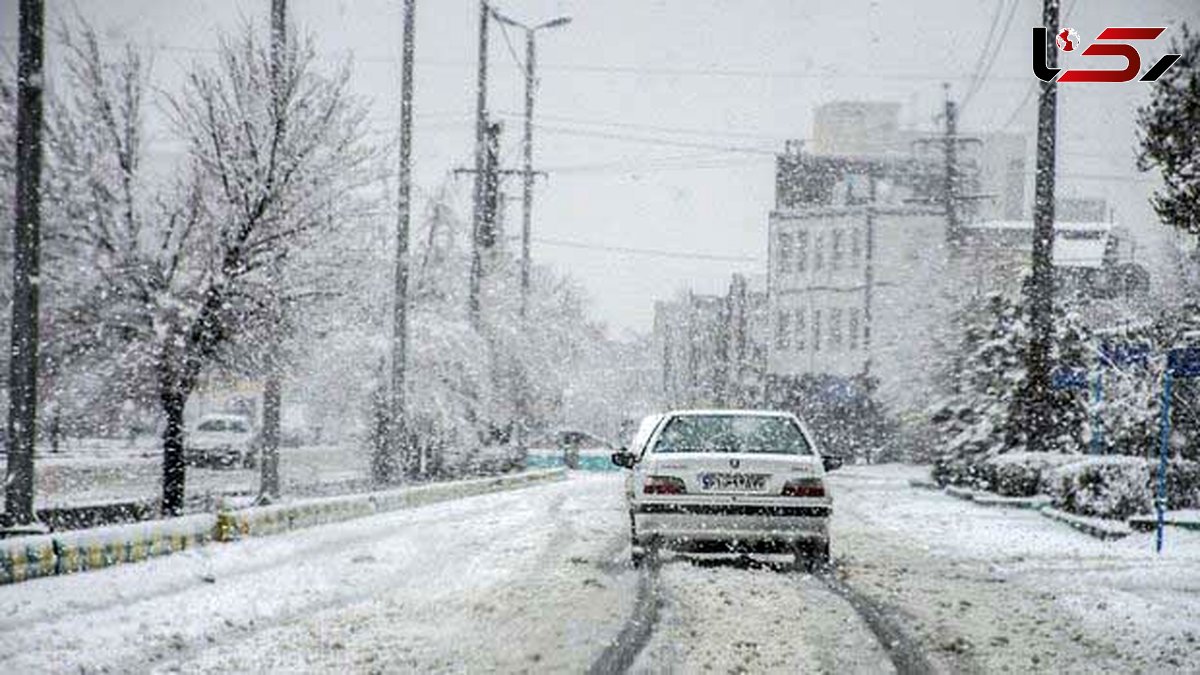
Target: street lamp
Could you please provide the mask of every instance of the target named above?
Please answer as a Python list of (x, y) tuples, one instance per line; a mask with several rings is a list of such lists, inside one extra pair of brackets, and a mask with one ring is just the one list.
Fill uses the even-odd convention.
[[(534, 172), (532, 166), (532, 124), (534, 95), (535, 33), (540, 30), (561, 27), (571, 22), (571, 18), (566, 16), (557, 17), (531, 27), (507, 17), (491, 7), (491, 15), (501, 23), (524, 30), (526, 37), (524, 133), (523, 144), (523, 202), (521, 247), (521, 284), (519, 316), (523, 324), (527, 319), (530, 288), (531, 246), (531, 215)], [(523, 383), (518, 389), (517, 407), (519, 418), (516, 428), (518, 448), (523, 455), (527, 450), (526, 426), (527, 410), (526, 388)]]
[(558, 17), (533, 26), (529, 26), (510, 18), (491, 7), (491, 14), (498, 22), (526, 31), (524, 134), (523, 143), (523, 196), (521, 274), (521, 292), (520, 315), (522, 319), (526, 318), (530, 285), (530, 254), (532, 194), (534, 174), (532, 166), (532, 124), (534, 95), (535, 41), (534, 36), (537, 31), (564, 26), (571, 22), (571, 18), (567, 16)]

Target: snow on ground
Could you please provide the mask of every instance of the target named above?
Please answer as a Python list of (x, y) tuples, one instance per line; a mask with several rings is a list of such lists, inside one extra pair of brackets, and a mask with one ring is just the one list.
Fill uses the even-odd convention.
[[(180, 554), (144, 563), (0, 587), (0, 673), (81, 670), (223, 672), (300, 671), (584, 671), (620, 632), (635, 603), (636, 574), (626, 566), (628, 529), (619, 476), (574, 474), (565, 482), (493, 494)], [(884, 605), (937, 668), (949, 672), (1195, 672), (1200, 626), (1200, 533), (1171, 529), (1163, 557), (1152, 554), (1152, 535), (1138, 533), (1120, 541), (1101, 542), (1031, 511), (982, 506), (907, 485), (923, 468), (892, 466), (848, 467), (831, 475), (834, 492), (833, 552), (844, 584)], [(660, 620), (634, 670), (656, 672), (880, 672), (890, 667), (885, 654), (850, 605), (816, 578), (770, 565), (668, 557), (659, 573)]]
[(695, 564), (683, 559), (667, 562), (660, 572), (660, 592), (666, 602), (659, 626), (633, 668), (634, 672), (696, 672), (749, 673), (769, 672), (878, 673), (895, 672), (889, 658), (851, 607), (814, 577), (788, 571), (788, 566), (744, 566), (728, 562)]
[(0, 673), (108, 669), (120, 671), (223, 671), (227, 672), (383, 670), (400, 671), (584, 670), (617, 632), (632, 606), (635, 573), (613, 562), (625, 547), (626, 523), (614, 477), (579, 476), (565, 482), (477, 497), (229, 545), (84, 574), (38, 580), (0, 589)]
[(1129, 670), (1195, 672), (1200, 626), (1200, 533), (1168, 529), (1165, 555), (1153, 554), (1153, 534), (1137, 534), (1117, 541), (1100, 541), (1031, 511), (975, 505), (943, 494), (909, 486), (907, 480), (925, 471), (919, 468), (889, 465), (847, 468), (831, 475), (835, 501), (833, 550), (848, 583), (905, 612), (932, 654), (951, 670), (1072, 671)]

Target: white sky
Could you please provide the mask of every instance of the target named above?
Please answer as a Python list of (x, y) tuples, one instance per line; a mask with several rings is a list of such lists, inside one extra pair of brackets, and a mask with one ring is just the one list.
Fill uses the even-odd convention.
[[(839, 98), (902, 102), (902, 123), (930, 129), (941, 103), (943, 78), (959, 96), (967, 89), (999, 6), (998, 34), (1015, 2), (1013, 17), (986, 80), (964, 111), (962, 127), (966, 133), (1005, 129), (1032, 133), (1035, 111), (1029, 56), (1030, 27), (1040, 22), (1041, 0), (932, 0), (926, 3), (858, 0), (496, 0), (505, 14), (534, 23), (566, 13), (574, 23), (540, 35), (535, 163), (552, 175), (536, 189), (534, 240), (724, 256), (749, 260), (685, 259), (535, 242), (534, 258), (577, 277), (589, 291), (595, 314), (617, 332), (650, 329), (654, 302), (687, 287), (706, 293), (724, 288), (732, 271), (756, 273), (765, 268), (767, 217), (773, 203), (773, 153), (788, 139), (810, 135), (812, 107)], [(474, 0), (418, 0), (416, 107), (414, 169), (419, 196), (438, 186), (451, 168), (471, 163), (478, 5)], [(1060, 196), (1108, 196), (1120, 219), (1151, 244), (1162, 237), (1145, 200), (1154, 184), (1134, 169), (1133, 115), (1148, 86), (1137, 83), (1060, 86)], [(233, 29), (242, 20), (266, 21), (270, 0), (77, 0), (71, 3), (48, 0), (49, 24), (72, 17), (76, 8), (113, 41), (131, 39), (156, 47), (155, 84), (170, 91), (189, 62), (209, 57), (218, 29)], [(398, 115), (401, 0), (290, 0), (290, 17), (316, 36), (322, 56), (354, 58), (354, 89), (372, 101), (372, 125), (384, 140), (393, 137)], [(1200, 24), (1200, 4), (1192, 0), (1065, 0), (1065, 26), (1075, 27), (1086, 45), (1105, 26)], [(509, 166), (518, 164), (524, 80), (493, 23), (489, 107), (504, 120), (503, 155)], [(1, 0), (0, 27), (6, 58), (14, 58), (17, 1)], [(1142, 48), (1144, 69), (1167, 47), (1162, 40)], [(519, 232), (519, 199), (508, 206), (509, 232)], [(523, 56), (523, 35), (509, 31), (518, 55)], [(516, 178), (508, 186), (511, 196), (520, 196)]]

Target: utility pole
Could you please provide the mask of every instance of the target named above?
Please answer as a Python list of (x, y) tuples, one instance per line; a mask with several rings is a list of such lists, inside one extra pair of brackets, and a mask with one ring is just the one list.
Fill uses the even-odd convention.
[(15, 214), (13, 240), (14, 251), (8, 436), (5, 484), (5, 528), (24, 529), (36, 526), (34, 507), (34, 452), (37, 416), (39, 285), (40, 264), (41, 134), (43, 118), (43, 93), (44, 9), (42, 0), (22, 0), (19, 9), (19, 43)]
[[(1039, 97), (1031, 281), (1029, 297), (1031, 331), (1026, 362), (1028, 387), (1026, 400), (1028, 419), (1027, 450), (1035, 452), (1046, 450), (1053, 423), (1050, 407), (1051, 398), (1050, 355), (1053, 338), (1052, 320), (1054, 288), (1053, 267), (1056, 119), (1056, 82), (1052, 79), (1042, 82)], [(1043, 23), (1050, 38), (1044, 41), (1045, 64), (1052, 69), (1057, 67), (1057, 48), (1053, 38), (1058, 33), (1059, 0), (1043, 0)]]
[(952, 247), (956, 249), (961, 246), (962, 242), (961, 224), (958, 212), (958, 195), (959, 191), (957, 145), (957, 110), (955, 102), (949, 95), (949, 84), (945, 83), (944, 88), (946, 93), (945, 100), (945, 131), (944, 154), (945, 164), (944, 197), (948, 231), (947, 236)]
[(483, 226), (486, 177), (486, 147), (488, 128), (486, 104), (487, 88), (488, 21), (489, 15), (489, 8), (486, 0), (480, 0), (480, 9), (478, 49), (476, 131), (472, 228), (472, 253), (469, 286), (468, 313), (471, 325), (478, 331), (482, 327), (480, 297), (483, 268), (482, 252), (480, 248), (480, 239)]
[(533, 146), (532, 139), (532, 124), (534, 100), (535, 42), (533, 30), (526, 30), (525, 97), (523, 151), (522, 219), (520, 275), (521, 292), (519, 315), (523, 323), (527, 316), (530, 287), (531, 257), (531, 217), (534, 175), (532, 165)]
[(950, 96), (950, 83), (944, 83), (945, 97), (943, 117), (944, 126), (942, 135), (919, 139), (916, 143), (925, 144), (941, 144), (944, 166), (940, 199), (944, 208), (947, 222), (946, 239), (952, 253), (959, 253), (963, 244), (964, 236), (963, 213), (960, 206), (963, 202), (988, 198), (988, 195), (963, 195), (962, 190), (963, 175), (959, 153), (960, 146), (971, 144), (982, 144), (981, 138), (970, 136), (960, 136), (958, 132), (958, 105)]
[[(274, 336), (270, 347), (263, 393), (263, 427), (259, 502), (269, 502), (278, 499), (280, 494), (279, 465), (280, 420), (281, 410), (281, 346), (279, 336)], [(283, 100), (283, 73), (286, 45), (286, 0), (271, 0), (271, 41), (270, 45), (271, 93), (277, 135), (281, 141), (286, 131), (285, 104)]]
[[(394, 301), (392, 358), (391, 417), (393, 428), (391, 450), (393, 454), (399, 451), (408, 452), (407, 444), (406, 383), (407, 337), (407, 292), (409, 268), (408, 246), (411, 206), (411, 167), (414, 41), (415, 21), (415, 0), (404, 0), (405, 15), (404, 19), (401, 76), (401, 107), (398, 182), (398, 209)], [(419, 459), (418, 472), (423, 475), (425, 471), (425, 459), (423, 451)]]
[[(559, 17), (534, 26), (528, 26), (492, 10), (498, 22), (524, 30), (526, 38), (525, 75), (525, 96), (522, 176), (523, 180), (522, 201), (523, 207), (522, 214), (519, 317), (523, 327), (527, 320), (531, 278), (531, 237), (533, 186), (536, 173), (532, 166), (533, 144), (532, 140), (536, 58), (535, 35), (539, 30), (563, 26), (571, 22), (570, 17)], [(523, 454), (527, 449), (527, 432), (526, 425), (528, 402), (525, 382), (522, 377), (517, 394), (517, 411), (519, 419), (516, 428), (518, 450)]]
[(483, 184), (483, 197), (482, 216), (478, 233), (478, 249), (481, 253), (481, 260), (484, 273), (492, 257), (495, 247), (501, 241), (500, 222), (501, 207), (500, 192), (500, 169), (499, 162), (501, 122), (489, 122), (486, 127), (485, 166)]

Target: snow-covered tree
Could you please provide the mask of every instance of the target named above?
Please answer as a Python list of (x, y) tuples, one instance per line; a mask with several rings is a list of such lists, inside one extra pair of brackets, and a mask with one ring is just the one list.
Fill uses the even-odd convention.
[(108, 60), (90, 28), (68, 41), (68, 97), (55, 117), (51, 153), (62, 170), (62, 210), (77, 257), (74, 270), (59, 266), (64, 300), (56, 333), (64, 368), (86, 368), (100, 383), (152, 391), (165, 419), (163, 509), (170, 514), (181, 512), (184, 491), (183, 408), (205, 370), (252, 352), (265, 335), (287, 328), (288, 307), (313, 290), (309, 284), (295, 284), (295, 263), (304, 248), (326, 244), (356, 188), (365, 182), (370, 154), (360, 140), (364, 110), (347, 91), (348, 67), (329, 75), (317, 72), (312, 42), (290, 40), (282, 61), (279, 104), (272, 98), (271, 61), (267, 47), (248, 26), (239, 36), (221, 40), (217, 65), (195, 65), (181, 94), (168, 100), (174, 128), (187, 147), (184, 163), (170, 182), (157, 186), (143, 170), (143, 126), (147, 73), (142, 57), (129, 47), (119, 59)]
[(1180, 53), (1182, 57), (1153, 84), (1150, 103), (1138, 109), (1139, 134), (1141, 143), (1140, 168), (1145, 171), (1157, 166), (1165, 183), (1152, 200), (1155, 210), (1164, 223), (1200, 238), (1200, 33), (1192, 33), (1184, 23), (1177, 37), (1172, 40), (1171, 52)]

